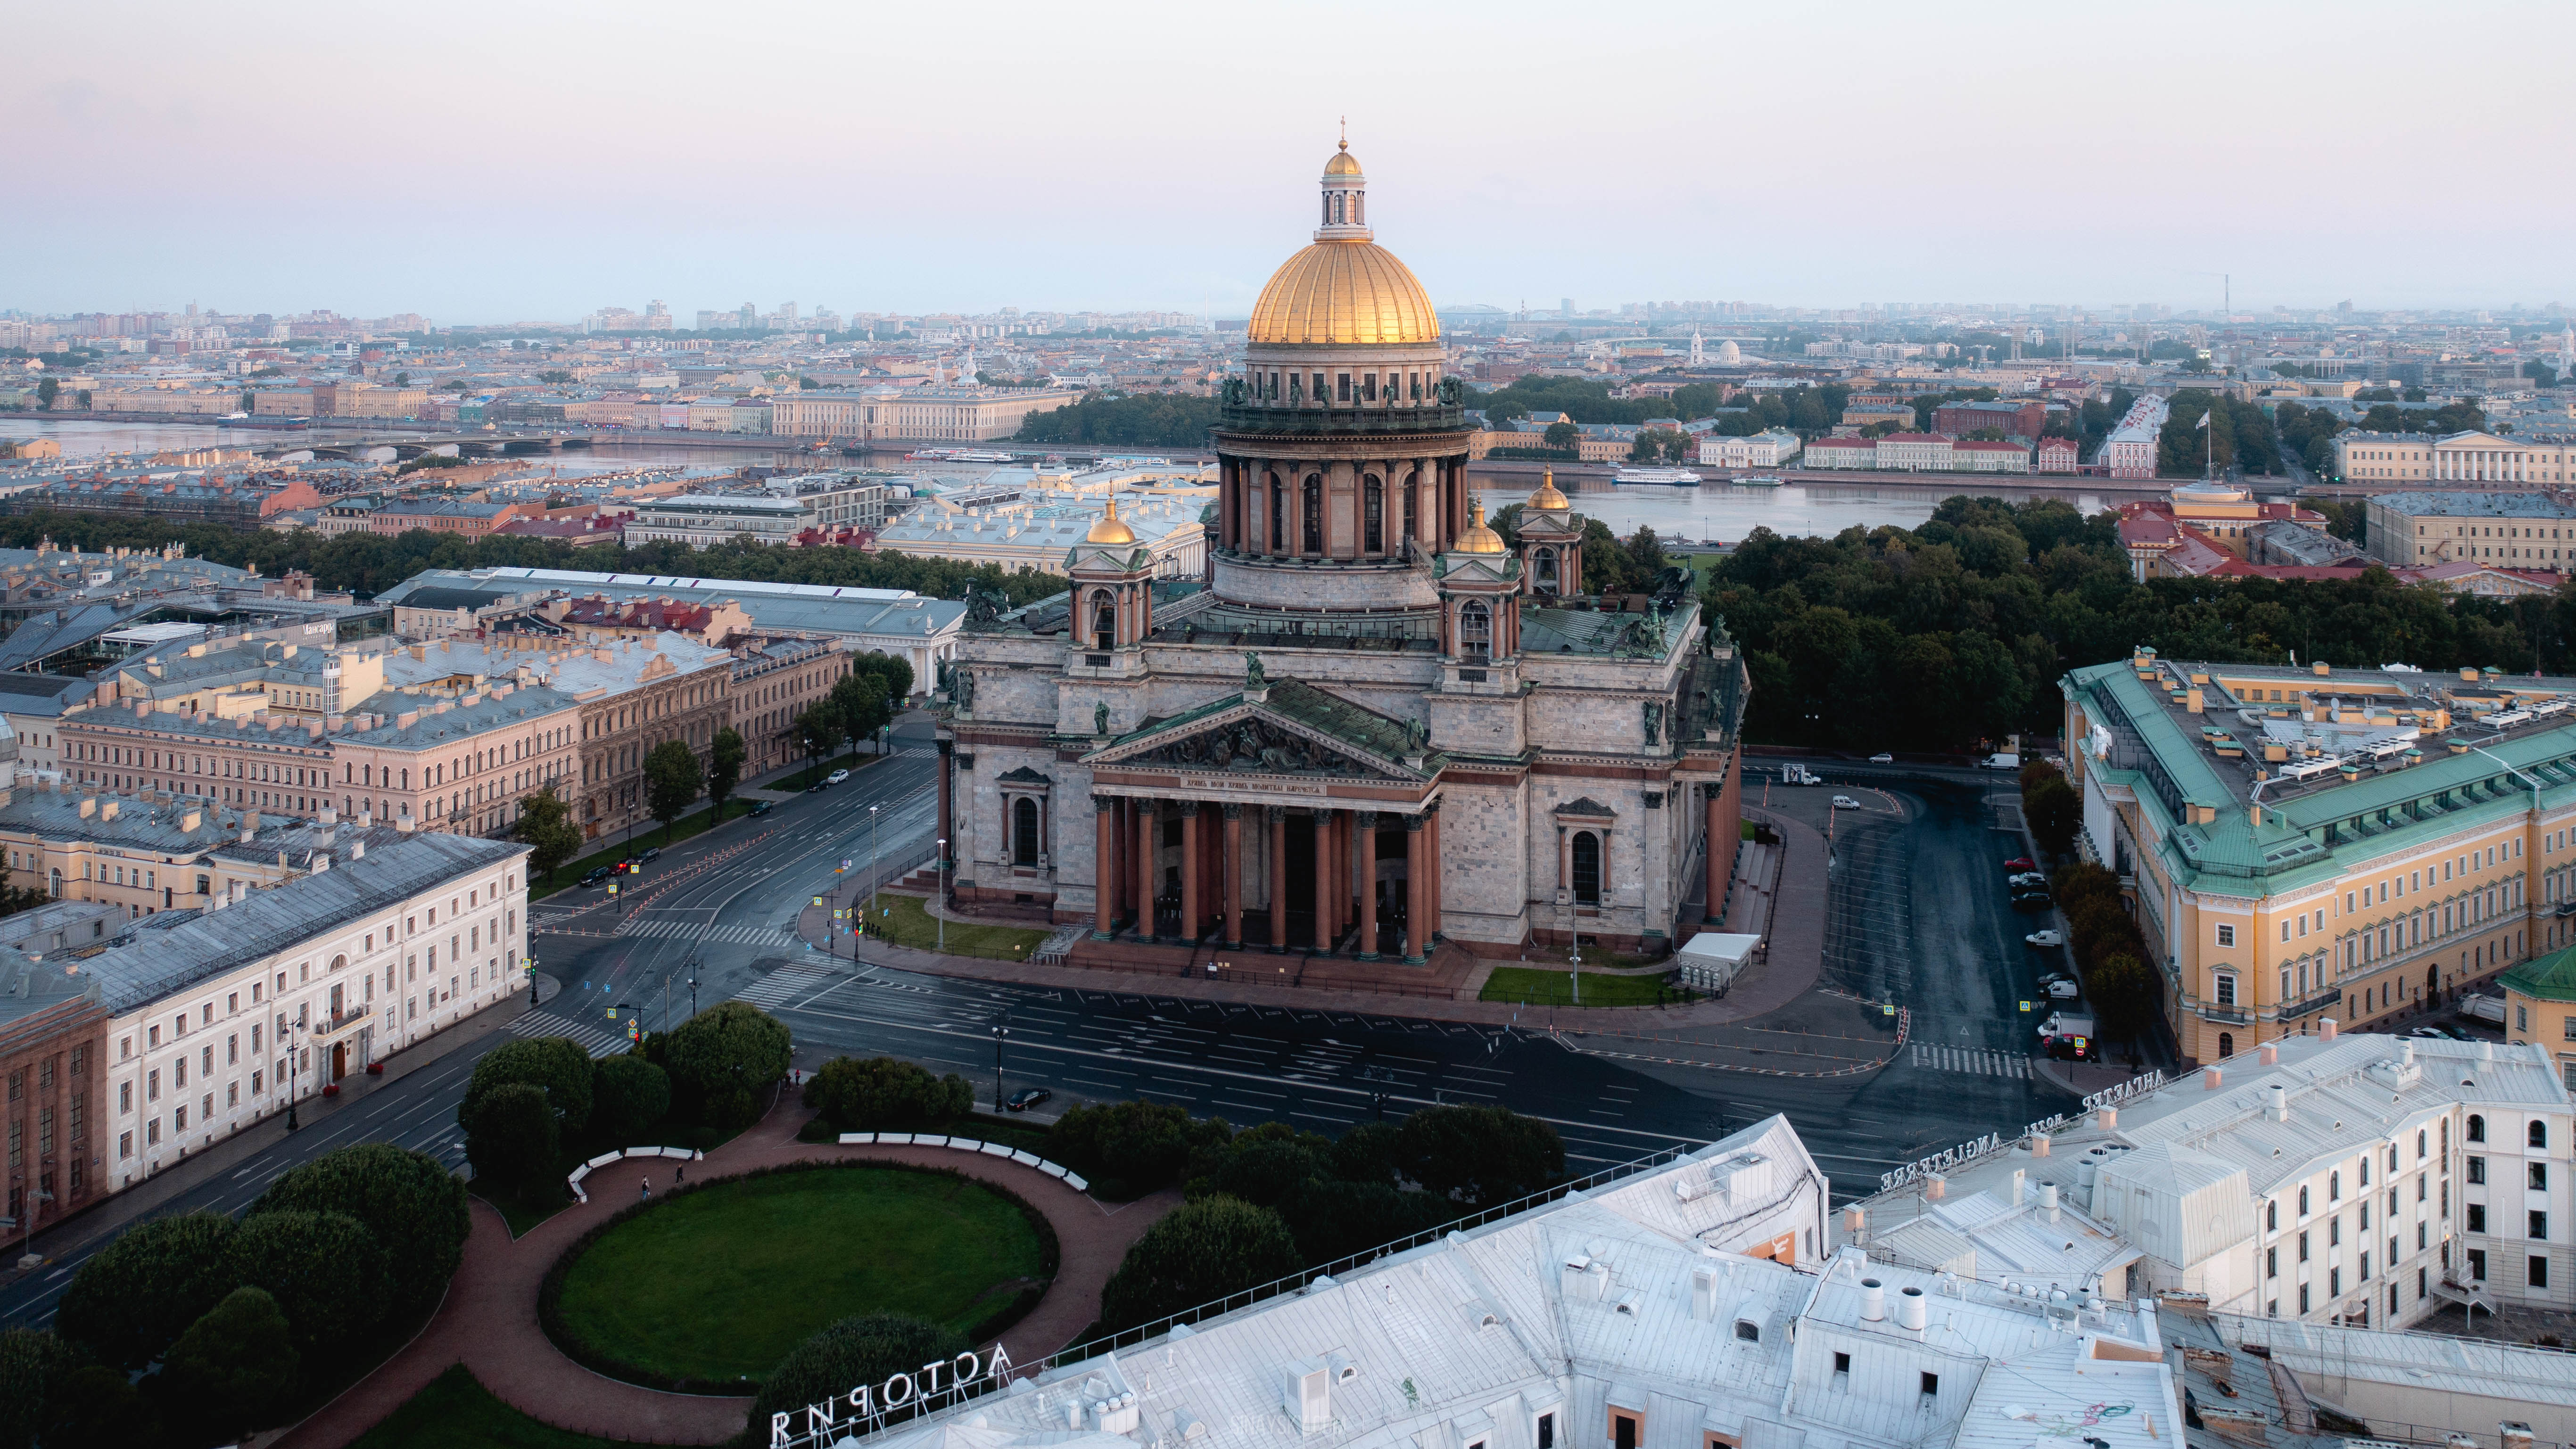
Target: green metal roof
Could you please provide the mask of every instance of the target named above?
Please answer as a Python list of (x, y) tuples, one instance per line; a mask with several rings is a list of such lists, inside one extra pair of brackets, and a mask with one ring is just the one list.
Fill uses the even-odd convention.
[(2542, 1000), (2560, 1002), (2576, 1002), (2576, 945), (2519, 965), (2504, 973), (2499, 979), (2507, 990)]

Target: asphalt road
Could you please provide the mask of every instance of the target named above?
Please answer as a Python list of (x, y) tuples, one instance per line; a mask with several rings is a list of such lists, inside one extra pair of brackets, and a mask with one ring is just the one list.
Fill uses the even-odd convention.
[[(1870, 810), (1838, 819), (1827, 984), (1914, 1009), (1915, 1045), (1887, 1070), (1819, 1080), (1711, 1070), (1581, 1050), (1541, 1033), (1365, 1013), (1228, 1006), (1091, 989), (1079, 971), (1051, 989), (910, 974), (811, 951), (792, 932), (810, 897), (836, 888), (845, 903), (864, 890), (872, 852), (879, 878), (897, 879), (933, 855), (935, 755), (918, 717), (896, 732), (897, 754), (837, 788), (782, 801), (772, 813), (682, 844), (649, 867), (637, 889), (655, 895), (630, 920), (598, 890), (570, 890), (531, 905), (532, 951), (560, 991), (492, 1031), (345, 1101), (308, 1110), (306, 1128), (290, 1137), (266, 1126), (225, 1147), (153, 1211), (242, 1210), (286, 1167), (353, 1140), (390, 1140), (463, 1163), (455, 1110), (475, 1062), (494, 1045), (521, 1035), (569, 1034), (598, 1053), (622, 1049), (629, 1013), (640, 1008), (650, 1029), (737, 995), (780, 1015), (796, 1032), (798, 1065), (811, 1068), (838, 1054), (890, 1054), (965, 1075), (985, 1101), (995, 1093), (995, 1027), (1003, 1028), (999, 1089), (1044, 1086), (1064, 1105), (1144, 1097), (1248, 1125), (1273, 1119), (1328, 1133), (1439, 1102), (1495, 1102), (1556, 1124), (1576, 1171), (1622, 1163), (1674, 1144), (1705, 1142), (1776, 1111), (1788, 1113), (1843, 1200), (1876, 1190), (1878, 1173), (1987, 1130), (2013, 1130), (2068, 1103), (2012, 1064), (2022, 1034), (2015, 993), (2031, 974), (1997, 869), (2010, 848), (1983, 796), (2001, 777), (1909, 781), (1887, 772)], [(74, 1268), (107, 1234), (76, 1219), (44, 1248), (53, 1261), (0, 1289), (0, 1327), (44, 1323)], [(1774, 789), (1772, 806), (1824, 821), (1831, 790)]]

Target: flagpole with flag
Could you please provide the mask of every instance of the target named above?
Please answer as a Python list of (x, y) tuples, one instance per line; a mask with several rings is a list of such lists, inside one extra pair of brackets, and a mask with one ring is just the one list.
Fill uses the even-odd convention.
[(2214, 430), (2210, 425), (2210, 417), (2216, 406), (2214, 399), (2209, 408), (2205, 409), (2196, 426), (2208, 434), (2205, 467), (2205, 478), (2214, 481)]

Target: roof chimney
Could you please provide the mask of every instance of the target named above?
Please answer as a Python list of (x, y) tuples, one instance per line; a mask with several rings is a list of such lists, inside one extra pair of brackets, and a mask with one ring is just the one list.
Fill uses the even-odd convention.
[(2275, 1122), (2287, 1122), (2289, 1115), (2288, 1093), (2285, 1084), (2273, 1083), (2266, 1088), (2267, 1110)]
[(2278, 1065), (2279, 1055), (2277, 1042), (2265, 1042), (2260, 1047), (2258, 1057), (2260, 1064), (2266, 1066)]
[(2321, 1040), (2331, 1042), (2337, 1038), (2337, 1022), (2333, 1017), (2320, 1018), (2319, 1025), (2319, 1036)]
[(2110, 1106), (2102, 1106), (2095, 1111), (2095, 1124), (2098, 1130), (2107, 1132), (2116, 1130), (2117, 1122), (2117, 1108)]
[(1927, 1328), (1928, 1316), (1928, 1304), (1922, 1289), (1916, 1286), (1906, 1286), (1900, 1290), (1898, 1300), (1898, 1322), (1903, 1329), (1921, 1332)]
[(2053, 1141), (2048, 1133), (2033, 1133), (2031, 1148), (2031, 1155), (2036, 1158), (2050, 1156)]
[(2203, 1077), (2204, 1090), (2211, 1091), (2219, 1090), (2223, 1084), (2223, 1075), (2221, 1069), (2215, 1065), (2204, 1066)]
[(1860, 1318), (1868, 1322), (1882, 1322), (1885, 1318), (1885, 1290), (1881, 1280), (1873, 1277), (1861, 1279), (1862, 1303)]

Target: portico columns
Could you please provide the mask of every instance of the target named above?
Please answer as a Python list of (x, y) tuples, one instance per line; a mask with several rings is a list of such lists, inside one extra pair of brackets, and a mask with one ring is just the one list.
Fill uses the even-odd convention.
[(1427, 812), (1426, 832), (1428, 836), (1426, 855), (1428, 863), (1425, 886), (1429, 922), (1424, 934), (1424, 954), (1427, 958), (1430, 948), (1442, 930), (1442, 896), (1441, 863), (1443, 856), (1441, 818), (1439, 802), (1433, 801)]
[(1285, 903), (1286, 898), (1285, 845), (1285, 808), (1277, 806), (1266, 807), (1266, 816), (1270, 834), (1269, 949), (1274, 954), (1283, 951), (1286, 945)]
[(1313, 813), (1315, 845), (1314, 851), (1315, 879), (1312, 935), (1314, 950), (1320, 954), (1331, 954), (1338, 938), (1333, 928), (1335, 890), (1334, 884), (1332, 836), (1338, 813), (1320, 808)]
[(1725, 894), (1738, 842), (1722, 838), (1721, 815), (1722, 783), (1703, 784), (1707, 838), (1705, 870), (1706, 878), (1705, 922), (1711, 924), (1719, 923), (1727, 904)]
[(1118, 925), (1119, 876), (1118, 801), (1112, 796), (1093, 795), (1096, 820), (1096, 921), (1094, 939), (1110, 939)]
[(1242, 945), (1242, 806), (1228, 802), (1223, 807), (1223, 871), (1222, 894), (1224, 917), (1224, 941), (1228, 950), (1239, 950)]
[(1148, 798), (1135, 801), (1136, 826), (1134, 844), (1138, 936), (1147, 940), (1159, 940), (1159, 923), (1155, 907), (1160, 883), (1155, 869), (1156, 847), (1159, 825), (1155, 802)]
[(1182, 879), (1180, 913), (1180, 939), (1184, 944), (1198, 940), (1201, 927), (1199, 910), (1202, 838), (1199, 827), (1200, 805), (1195, 799), (1181, 802), (1182, 835), (1181, 858)]
[(1352, 819), (1359, 863), (1358, 909), (1360, 929), (1357, 958), (1366, 961), (1380, 960), (1376, 900), (1376, 815), (1372, 812), (1354, 812)]
[(1428, 960), (1428, 916), (1425, 901), (1425, 880), (1429, 871), (1425, 815), (1415, 814), (1405, 818), (1407, 853), (1407, 904), (1404, 960), (1409, 964), (1423, 964)]

